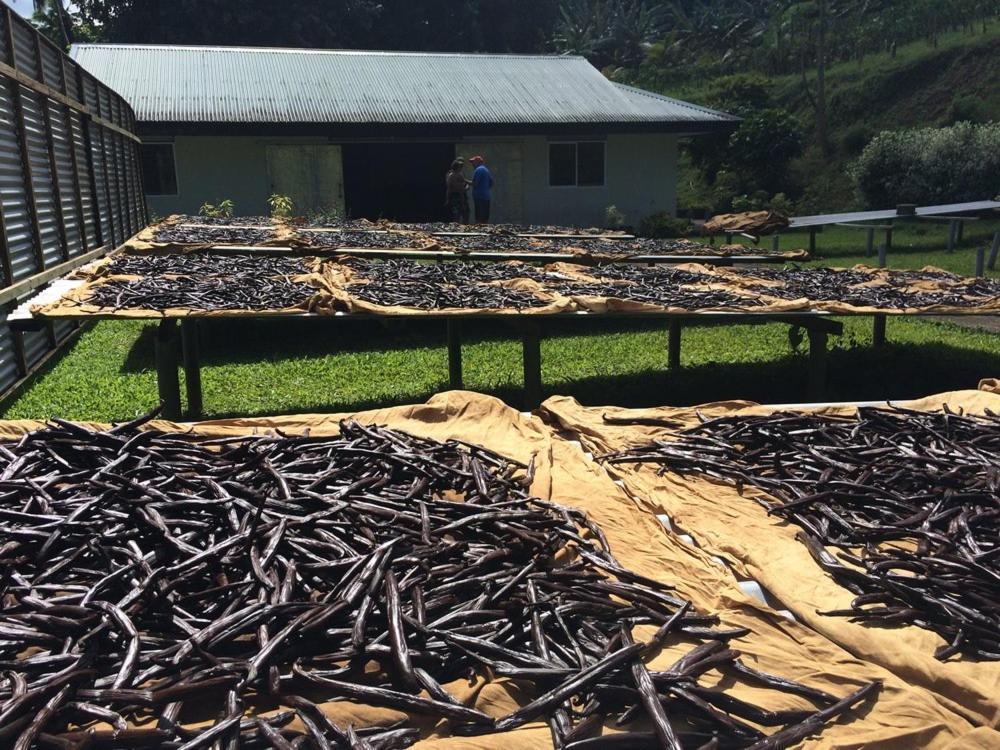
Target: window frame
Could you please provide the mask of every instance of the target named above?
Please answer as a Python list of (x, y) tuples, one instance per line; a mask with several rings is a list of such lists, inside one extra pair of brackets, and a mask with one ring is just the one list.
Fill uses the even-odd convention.
[[(603, 139), (576, 139), (574, 140), (553, 140), (547, 141), (547, 187), (554, 190), (573, 189), (582, 189), (605, 188), (607, 184), (607, 142)], [(580, 151), (578, 146), (582, 143), (599, 143), (602, 148), (602, 182), (598, 184), (580, 184)], [(552, 172), (551, 149), (553, 145), (574, 145), (574, 184), (556, 185), (552, 184)]]
[(180, 197), (180, 186), (176, 160), (176, 151), (174, 142), (170, 141), (152, 141), (150, 142), (140, 142), (140, 154), (142, 147), (158, 147), (169, 146), (174, 175), (175, 192), (171, 193), (154, 193), (145, 191), (145, 172), (143, 172), (143, 187), (144, 195), (155, 198), (162, 197)]

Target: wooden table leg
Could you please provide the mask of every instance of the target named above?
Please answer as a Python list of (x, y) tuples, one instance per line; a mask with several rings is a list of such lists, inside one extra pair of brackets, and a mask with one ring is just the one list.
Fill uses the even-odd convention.
[(828, 336), (825, 331), (814, 328), (809, 328), (808, 333), (810, 347), (809, 354), (809, 370), (808, 397), (814, 401), (822, 401), (826, 390), (827, 372), (827, 342)]
[(990, 270), (994, 270), (997, 262), (998, 254), (1000, 254), (1000, 231), (997, 231), (994, 236), (991, 247), (987, 266)]
[(542, 389), (540, 344), (541, 334), (539, 325), (535, 322), (526, 322), (522, 328), (522, 343), (524, 386), (524, 401), (526, 409), (533, 409), (540, 405)]
[(681, 339), (681, 321), (677, 319), (672, 319), (669, 321), (668, 336), (668, 369), (677, 371), (680, 367)]
[(203, 410), (203, 402), (200, 367), (199, 336), (199, 325), (196, 319), (184, 319), (181, 323), (181, 328), (183, 363), (187, 398), (188, 414), (191, 418), (200, 418)]
[(876, 347), (884, 346), (886, 342), (886, 315), (882, 314), (875, 314), (873, 322), (873, 345)]
[(463, 389), (461, 336), (461, 323), (457, 318), (451, 317), (446, 320), (447, 332), (447, 343), (449, 378), (449, 387), (456, 390)]
[(165, 419), (178, 420), (181, 416), (180, 389), (178, 371), (178, 341), (176, 319), (164, 319), (160, 321), (155, 340), (155, 355), (158, 391), (162, 415)]

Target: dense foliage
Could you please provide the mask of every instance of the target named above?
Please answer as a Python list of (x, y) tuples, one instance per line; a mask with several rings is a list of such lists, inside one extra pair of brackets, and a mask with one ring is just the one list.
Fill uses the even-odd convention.
[(868, 207), (879, 208), (904, 203), (928, 205), (988, 199), (1000, 192), (1000, 124), (977, 125), (970, 123), (960, 123), (948, 128), (926, 128), (883, 132), (869, 143), (850, 171), (864, 202)]
[[(80, 0), (70, 6), (74, 31), (91, 29), (98, 40), (111, 42), (381, 49), (443, 51), (532, 52), (546, 49), (557, 14), (557, 0), (502, 0), (493, 3), (482, 0), (350, 0), (286, 0), (279, 5), (265, 0), (249, 0), (239, 3), (204, 0)], [(36, 22), (61, 43), (49, 10), (36, 15)]]

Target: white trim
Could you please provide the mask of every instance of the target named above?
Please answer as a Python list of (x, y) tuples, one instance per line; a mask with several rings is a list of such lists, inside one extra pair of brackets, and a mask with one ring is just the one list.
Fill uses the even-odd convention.
[[(607, 167), (608, 151), (606, 139), (583, 139), (572, 140), (550, 140), (546, 141), (547, 151), (547, 188), (556, 190), (569, 189), (584, 189), (603, 188), (607, 187)], [(579, 180), (579, 147), (580, 143), (599, 143), (602, 147), (603, 164), (602, 169), (602, 182), (598, 184), (590, 184), (580, 185)], [(574, 145), (574, 184), (553, 185), (551, 169), (551, 149), (552, 145)]]
[(171, 160), (173, 166), (175, 187), (175, 193), (153, 193), (145, 192), (145, 186), (143, 186), (145, 196), (156, 198), (167, 197), (180, 197), (180, 190), (179, 177), (177, 167), (175, 144), (174, 142), (142, 142), (140, 145), (140, 153), (143, 146), (150, 146), (160, 147), (163, 146), (170, 146)]

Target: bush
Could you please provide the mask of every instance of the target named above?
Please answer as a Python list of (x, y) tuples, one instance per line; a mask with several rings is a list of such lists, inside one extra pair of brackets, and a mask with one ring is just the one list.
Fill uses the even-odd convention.
[(740, 73), (721, 77), (712, 81), (707, 88), (705, 99), (709, 106), (742, 116), (765, 108), (771, 103), (771, 82), (762, 75), (754, 73)]
[(770, 190), (781, 190), (789, 161), (802, 153), (805, 141), (805, 133), (799, 121), (787, 111), (780, 109), (767, 109), (748, 116), (731, 136), (728, 143), (727, 164), (733, 169), (743, 174), (754, 184)]
[(952, 100), (949, 117), (949, 123), (969, 122), (982, 124), (990, 121), (989, 109), (980, 96), (969, 95), (959, 95)]
[(842, 138), (842, 148), (845, 153), (854, 156), (859, 155), (867, 144), (872, 139), (873, 134), (867, 126), (861, 123), (857, 123), (847, 128)]
[(645, 237), (664, 239), (684, 237), (688, 236), (692, 230), (692, 226), (689, 221), (672, 217), (669, 213), (663, 211), (647, 216), (641, 220), (639, 228), (639, 235)]
[(904, 202), (927, 205), (988, 199), (996, 193), (1000, 171), (1000, 124), (984, 124), (961, 123), (947, 128), (926, 128), (884, 132), (875, 137), (865, 148), (849, 170), (862, 201), (868, 208), (888, 208)]
[(618, 209), (616, 205), (608, 205), (605, 210), (605, 228), (610, 229), (619, 229), (624, 226), (626, 217), (623, 212)]

